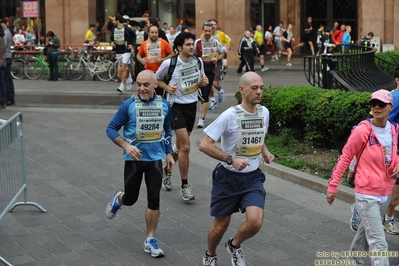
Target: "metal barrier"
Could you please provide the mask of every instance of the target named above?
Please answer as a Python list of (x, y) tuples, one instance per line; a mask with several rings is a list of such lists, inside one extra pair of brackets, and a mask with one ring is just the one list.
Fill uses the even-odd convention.
[[(0, 222), (7, 213), (12, 211), (16, 207), (22, 205), (29, 205), (37, 207), (42, 212), (47, 212), (47, 210), (37, 203), (28, 201), (27, 188), (26, 163), (25, 156), (24, 127), (22, 114), (19, 112), (8, 120), (0, 120), (0, 212)], [(0, 257), (0, 262), (8, 266), (13, 266), (1, 256)], [(24, 202), (16, 202), (23, 192), (24, 196)]]
[(340, 53), (324, 55), (320, 57), (310, 56), (304, 56), (304, 70), (305, 76), (311, 85), (327, 89), (339, 89), (355, 91), (368, 91), (372, 92), (381, 89), (391, 90), (396, 88), (396, 84), (391, 74), (378, 68), (375, 62), (375, 55), (376, 49), (369, 47), (365, 47), (353, 45), (350, 48)]

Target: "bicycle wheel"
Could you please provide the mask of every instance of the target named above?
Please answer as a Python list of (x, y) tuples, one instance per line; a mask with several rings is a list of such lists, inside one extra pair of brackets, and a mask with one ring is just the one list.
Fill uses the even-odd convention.
[(59, 80), (64, 80), (68, 79), (67, 72), (68, 67), (70, 67), (70, 63), (71, 64), (68, 58), (64, 56), (59, 56), (58, 59), (58, 63), (57, 61), (58, 67), (58, 76)]
[(109, 70), (110, 68), (114, 68), (114, 64), (113, 62), (108, 60), (104, 60), (97, 66), (96, 67), (96, 76), (102, 81), (110, 81), (111, 79), (111, 78), (109, 74)]
[(25, 73), (26, 77), (32, 80), (34, 80), (40, 78), (43, 72), (43, 68), (42, 64), (37, 57), (33, 57), (31, 58), (25, 62)]
[(25, 61), (21, 59), (14, 59), (11, 65), (11, 74), (14, 79), (24, 79), (25, 77)]
[(85, 68), (84, 64), (80, 61), (76, 61), (78, 62), (71, 62), (67, 69), (67, 75), (69, 79), (74, 80), (74, 81), (79, 80), (84, 76), (85, 72)]
[(112, 67), (109, 68), (108, 71), (109, 76), (111, 80), (116, 81), (118, 81), (117, 70), (117, 62), (114, 62), (112, 66)]

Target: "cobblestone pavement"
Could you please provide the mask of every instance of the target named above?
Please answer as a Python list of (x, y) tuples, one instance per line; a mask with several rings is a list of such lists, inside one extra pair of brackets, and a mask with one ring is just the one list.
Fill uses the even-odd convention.
[[(7, 119), (17, 112), (22, 112), (25, 124), (26, 153), (29, 200), (41, 204), (49, 212), (43, 213), (30, 206), (17, 207), (0, 222), (0, 255), (15, 265), (200, 265), (206, 246), (207, 232), (212, 223), (209, 211), (211, 184), (211, 171), (218, 162), (199, 152), (196, 144), (203, 135), (202, 130), (194, 129), (191, 139), (192, 143), (190, 158), (189, 180), (197, 199), (185, 203), (178, 194), (179, 176), (176, 166), (172, 179), (173, 191), (161, 191), (161, 215), (156, 235), (159, 245), (165, 252), (165, 257), (156, 260), (142, 250), (146, 227), (144, 219), (146, 204), (146, 185), (142, 185), (138, 202), (133, 207), (123, 207), (112, 221), (105, 217), (105, 207), (117, 189), (123, 189), (123, 170), (122, 151), (105, 136), (105, 128), (121, 102), (131, 94), (119, 95), (116, 91), (117, 83), (94, 81), (63, 81), (57, 82), (18, 80), (14, 83), (16, 87), (16, 105), (0, 111), (0, 119)], [(257, 235), (243, 244), (247, 265), (268, 266), (278, 265), (291, 266), (314, 265), (315, 259), (334, 259), (335, 252), (347, 251), (353, 236), (348, 225), (350, 214), (350, 202), (338, 200), (330, 207), (321, 192), (308, 188), (305, 182), (301, 185), (285, 180), (288, 170), (272, 164), (275, 169), (280, 169), (278, 175), (268, 174), (265, 184), (267, 195), (263, 228)], [(301, 58), (294, 61), (294, 67), (289, 69), (282, 63), (271, 65), (269, 71), (261, 73), (266, 85), (307, 85), (301, 69)], [(228, 107), (235, 104), (234, 96), (237, 86), (238, 77), (234, 75), (235, 67), (230, 67), (229, 76), (223, 84), (226, 94), (226, 101), (209, 112), (206, 120), (207, 124)], [(224, 244), (235, 232), (245, 218), (244, 214), (234, 214), (229, 228), (218, 247), (218, 265), (231, 265), (229, 255), (224, 248)], [(399, 251), (398, 236), (387, 235), (390, 250)], [(392, 265), (397, 265), (397, 258), (391, 258)], [(305, 174), (296, 174), (301, 178), (305, 178)], [(271, 168), (262, 168), (269, 173)]]

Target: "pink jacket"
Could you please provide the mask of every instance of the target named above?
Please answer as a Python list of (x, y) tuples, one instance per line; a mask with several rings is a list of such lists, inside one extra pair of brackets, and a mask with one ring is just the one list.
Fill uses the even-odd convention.
[[(333, 193), (337, 192), (337, 188), (343, 175), (348, 167), (355, 154), (357, 159), (357, 163), (355, 181), (355, 192), (369, 195), (382, 196), (391, 195), (393, 187), (395, 183), (395, 179), (390, 178), (393, 172), (394, 167), (399, 165), (399, 157), (397, 153), (398, 137), (398, 127), (396, 123), (391, 123), (392, 145), (392, 160), (390, 166), (386, 168), (383, 149), (379, 142), (375, 133), (371, 128), (370, 120), (363, 120), (358, 126), (354, 127), (350, 136), (342, 151), (342, 154), (339, 158), (332, 172), (332, 176), (328, 182), (329, 185), (327, 191)], [(363, 145), (367, 140), (367, 145)], [(363, 152), (361, 152), (364, 146)], [(361, 154), (359, 159), (360, 152)]]

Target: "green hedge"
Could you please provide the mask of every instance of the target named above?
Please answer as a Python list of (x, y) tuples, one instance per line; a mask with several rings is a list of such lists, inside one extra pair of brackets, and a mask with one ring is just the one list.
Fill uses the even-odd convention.
[[(376, 53), (375, 56), (381, 59), (382, 59), (388, 63), (394, 65), (395, 67), (399, 66), (399, 50), (391, 50), (393, 51), (389, 51), (378, 53)], [(388, 71), (389, 73), (393, 73), (393, 70), (389, 68), (390, 69), (386, 69), (387, 65), (380, 61), (376, 60), (376, 63), (377, 65), (380, 69)]]
[[(366, 118), (370, 110), (367, 101), (372, 93), (368, 92), (357, 93), (338, 90), (329, 90), (308, 86), (302, 86), (300, 87), (277, 87), (264, 89), (262, 94), (261, 105), (266, 106), (270, 112), (269, 132), (272, 134), (278, 134), (284, 129), (289, 129), (292, 133), (292, 137), (298, 140), (308, 142), (318, 147), (341, 149), (345, 143), (350, 133), (353, 126)], [(236, 96), (237, 102), (241, 102), (241, 94), (237, 91)]]

